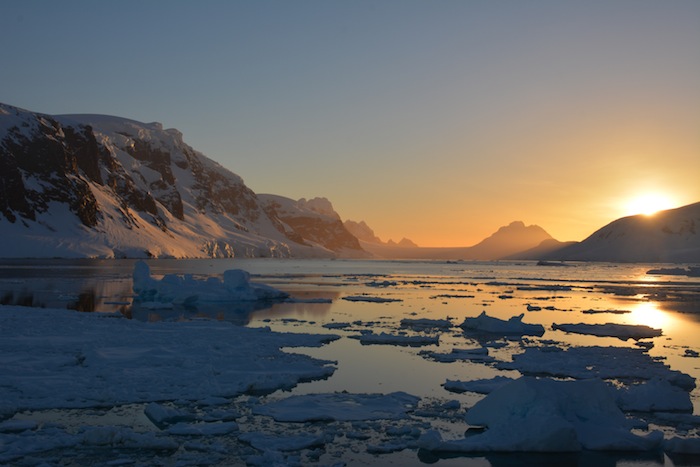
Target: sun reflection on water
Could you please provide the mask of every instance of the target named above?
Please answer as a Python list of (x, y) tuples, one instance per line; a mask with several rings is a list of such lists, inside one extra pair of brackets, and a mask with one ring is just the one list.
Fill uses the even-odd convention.
[(657, 302), (641, 302), (632, 308), (628, 317), (632, 324), (646, 325), (653, 328), (662, 329), (666, 335), (667, 333), (677, 325), (678, 320), (670, 313), (659, 309)]

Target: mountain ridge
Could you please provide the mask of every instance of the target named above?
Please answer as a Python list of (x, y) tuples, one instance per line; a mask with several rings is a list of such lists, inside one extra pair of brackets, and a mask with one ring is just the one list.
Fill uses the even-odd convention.
[[(182, 133), (174, 129), (164, 129), (160, 123), (143, 123), (124, 118), (93, 114), (49, 116), (0, 103), (0, 229), (6, 241), (0, 248), (1, 257), (168, 257), (183, 258), (244, 256), (249, 257), (336, 257), (339, 253), (316, 242), (298, 242), (298, 236), (280, 218), (265, 211), (258, 196), (245, 185), (242, 178), (184, 143)], [(360, 248), (358, 243), (348, 248)]]

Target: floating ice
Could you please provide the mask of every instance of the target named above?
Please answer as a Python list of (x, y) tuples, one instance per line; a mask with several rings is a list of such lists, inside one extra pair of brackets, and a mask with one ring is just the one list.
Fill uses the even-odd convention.
[(537, 324), (529, 324), (521, 322), (525, 314), (511, 317), (508, 321), (489, 316), (484, 311), (477, 317), (467, 317), (460, 326), (464, 330), (481, 332), (504, 335), (529, 335), (542, 336), (544, 333), (544, 326)]
[(396, 392), (388, 394), (352, 394), (346, 393), (316, 394), (293, 396), (253, 408), (253, 414), (272, 416), (276, 421), (285, 422), (332, 421), (378, 420), (399, 419), (406, 417), (406, 413), (416, 407), (421, 398), (402, 392)]
[(631, 338), (637, 340), (645, 338), (650, 338), (657, 337), (662, 335), (662, 330), (649, 327), (645, 325), (631, 325), (611, 323), (599, 324), (587, 324), (583, 323), (575, 324), (558, 324), (554, 323), (551, 327), (555, 330), (560, 330), (566, 332), (604, 337), (616, 337), (622, 340), (626, 340)]
[(152, 402), (181, 399), (194, 401), (212, 396), (231, 397), (245, 393), (268, 392), (283, 388), (292, 388), (300, 381), (328, 378), (336, 370), (329, 362), (281, 351), (280, 347), (319, 346), (338, 336), (272, 332), (265, 328), (245, 328), (218, 321), (167, 322), (149, 323), (57, 309), (46, 309), (0, 306), (0, 400), (5, 408), (3, 412), (14, 412), (25, 409), (101, 407), (137, 402)]
[(680, 438), (682, 437), (674, 437), (664, 441), (664, 451), (676, 454), (685, 454), (700, 455), (700, 437)]
[(459, 393), (466, 392), (472, 392), (482, 394), (488, 394), (497, 389), (513, 381), (513, 378), (502, 376), (498, 376), (488, 379), (481, 379), (469, 381), (446, 380), (443, 386), (447, 391)]
[(424, 330), (441, 329), (449, 329), (453, 327), (452, 322), (448, 319), (429, 319), (427, 318), (411, 319), (406, 318), (401, 320), (401, 327), (420, 331)]
[(239, 427), (236, 422), (216, 422), (194, 423), (189, 423), (179, 422), (167, 428), (166, 432), (172, 435), (187, 436), (221, 436), (229, 434), (235, 431), (238, 431)]
[(687, 412), (692, 413), (693, 406), (688, 392), (678, 387), (673, 385), (664, 379), (659, 378), (655, 378), (639, 384), (633, 384), (628, 387), (617, 390), (617, 402), (621, 409), (627, 411), (650, 412), (655, 412), (659, 411), (666, 412)]
[(247, 443), (261, 451), (279, 451), (283, 452), (294, 451), (316, 447), (322, 447), (328, 442), (332, 442), (332, 436), (328, 436), (321, 434), (301, 434), (285, 436), (277, 436), (260, 432), (247, 432), (240, 435), (238, 439)]
[(488, 427), (483, 433), (456, 440), (444, 440), (437, 431), (429, 431), (419, 439), (419, 446), (430, 451), (469, 452), (502, 451), (563, 452), (585, 450), (610, 450), (643, 451), (657, 448), (663, 440), (662, 432), (653, 432), (644, 437), (631, 434), (631, 424), (617, 406), (608, 387), (603, 381), (596, 379), (581, 381), (560, 381), (522, 377), (497, 389), (473, 406), (466, 414), (466, 421), (471, 425)]
[(665, 379), (672, 384), (688, 391), (692, 390), (695, 386), (695, 379), (688, 375), (676, 370), (672, 370), (662, 362), (654, 359), (647, 354), (644, 349), (617, 347), (608, 347), (593, 346), (589, 347), (574, 347), (566, 349), (555, 347), (528, 347), (523, 353), (513, 355), (513, 362), (500, 362), (496, 365), (501, 369), (517, 370), (525, 374), (534, 375), (545, 375), (583, 379), (598, 377), (604, 379), (616, 379), (649, 380), (657, 378)]
[(133, 278), (133, 289), (136, 296), (135, 301), (148, 304), (152, 306), (159, 303), (185, 305), (194, 305), (198, 303), (264, 301), (283, 300), (288, 298), (288, 294), (266, 285), (251, 283), (249, 273), (239, 269), (225, 271), (223, 275), (223, 281), (216, 277), (210, 277), (205, 280), (198, 280), (189, 274), (182, 275), (170, 274), (166, 275), (159, 281), (151, 277), (148, 265), (143, 261), (139, 261), (134, 265)]
[(431, 351), (423, 351), (419, 353), (424, 357), (436, 361), (444, 363), (450, 363), (465, 360), (483, 362), (490, 362), (494, 360), (494, 358), (488, 354), (488, 348), (484, 347), (479, 348), (459, 349), (454, 348), (448, 353), (443, 353)]
[(415, 346), (434, 345), (439, 344), (439, 336), (422, 336), (424, 335), (411, 336), (400, 334), (391, 334), (382, 332), (378, 334), (368, 333), (350, 337), (359, 340), (361, 344), (366, 345), (378, 344), (383, 345)]
[(400, 302), (403, 300), (392, 298), (361, 295), (360, 295), (358, 296), (346, 296), (341, 298), (344, 300), (354, 302), (362, 302), (381, 303)]

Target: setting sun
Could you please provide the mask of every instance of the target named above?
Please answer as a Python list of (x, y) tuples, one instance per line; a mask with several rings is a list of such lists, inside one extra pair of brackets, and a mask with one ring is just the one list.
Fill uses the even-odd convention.
[(662, 193), (646, 193), (629, 199), (626, 203), (624, 208), (627, 215), (636, 215), (640, 214), (648, 216), (651, 216), (660, 211), (674, 207), (674, 202), (669, 196)]

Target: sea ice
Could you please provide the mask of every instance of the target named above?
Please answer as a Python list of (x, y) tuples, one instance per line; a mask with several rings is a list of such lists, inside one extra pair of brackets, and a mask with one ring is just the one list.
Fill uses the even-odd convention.
[(508, 321), (497, 318), (488, 316), (484, 310), (478, 317), (467, 317), (460, 326), (462, 329), (469, 331), (483, 332), (493, 334), (522, 336), (523, 335), (529, 335), (542, 336), (544, 333), (544, 326), (537, 324), (530, 324), (521, 322), (525, 314), (511, 317)]
[(205, 280), (198, 280), (189, 274), (182, 275), (172, 274), (166, 275), (159, 281), (151, 277), (148, 265), (143, 261), (139, 261), (134, 265), (133, 278), (133, 289), (136, 296), (134, 301), (154, 306), (159, 303), (185, 305), (194, 305), (198, 303), (266, 301), (283, 300), (288, 298), (288, 294), (269, 286), (250, 282), (250, 276), (248, 272), (238, 269), (225, 271), (223, 275), (223, 281), (216, 277), (210, 277)]
[(578, 451), (582, 449), (601, 450), (645, 451), (657, 448), (663, 440), (662, 432), (653, 432), (644, 437), (631, 433), (631, 424), (616, 404), (608, 387), (603, 381), (596, 379), (580, 381), (561, 381), (522, 377), (495, 390), (474, 405), (466, 414), (466, 420), (470, 425), (488, 427), (483, 433), (455, 440), (443, 440), (439, 432), (432, 430), (423, 435), (419, 441), (419, 446), (430, 451), (457, 452), (513, 451), (556, 452)]
[(258, 432), (247, 432), (239, 435), (238, 439), (247, 443), (261, 451), (277, 451), (286, 452), (325, 446), (325, 444), (332, 441), (332, 436), (327, 436), (323, 434), (300, 434), (285, 436), (279, 436)]
[(649, 380), (657, 378), (665, 379), (670, 383), (683, 389), (689, 391), (695, 388), (695, 379), (688, 375), (676, 370), (672, 370), (662, 362), (652, 358), (643, 349), (620, 347), (608, 347), (592, 346), (590, 347), (574, 347), (563, 349), (556, 347), (527, 347), (523, 353), (513, 355), (513, 362), (498, 362), (497, 366), (501, 369), (516, 370), (528, 375), (544, 375), (582, 379), (592, 378), (634, 380)]
[(295, 386), (298, 382), (326, 378), (334, 373), (335, 367), (329, 362), (282, 351), (280, 347), (320, 346), (338, 336), (272, 332), (266, 328), (246, 328), (219, 321), (165, 322), (149, 323), (124, 319), (113, 319), (111, 315), (80, 313), (66, 310), (0, 306), (0, 397), (6, 412), (14, 413), (20, 410), (58, 408), (101, 407), (140, 402), (152, 402), (181, 399), (194, 401), (210, 397), (232, 397), (245, 393), (262, 393)]
[(425, 336), (421, 335), (411, 336), (399, 334), (391, 334), (382, 332), (378, 334), (370, 333), (361, 334), (356, 336), (350, 336), (351, 338), (358, 339), (362, 345), (370, 345), (374, 344), (385, 345), (414, 346), (435, 345), (439, 344), (439, 336)]
[(488, 348), (484, 347), (478, 348), (460, 349), (454, 348), (448, 353), (443, 353), (431, 351), (421, 351), (420, 355), (426, 358), (443, 363), (449, 363), (466, 360), (471, 361), (486, 362), (490, 362), (494, 360), (494, 358), (488, 354)]
[(621, 409), (627, 411), (650, 412), (685, 412), (692, 413), (693, 406), (688, 392), (678, 387), (673, 385), (664, 379), (658, 377), (638, 384), (634, 384), (617, 390), (617, 402)]
[(443, 386), (447, 391), (459, 393), (466, 392), (472, 392), (482, 394), (488, 394), (497, 389), (515, 380), (505, 376), (497, 376), (489, 379), (481, 379), (469, 381), (460, 381), (447, 379)]
[(363, 295), (357, 296), (346, 296), (341, 298), (344, 300), (354, 302), (362, 302), (381, 303), (400, 302), (403, 300), (401, 299), (383, 297), (369, 296)]
[(252, 408), (254, 414), (272, 416), (276, 421), (283, 422), (338, 421), (374, 420), (400, 419), (406, 417), (406, 413), (416, 407), (421, 398), (402, 392), (396, 392), (388, 394), (356, 394), (344, 393), (314, 394), (293, 396)]
[(565, 332), (590, 335), (605, 337), (616, 337), (622, 340), (626, 340), (631, 338), (637, 340), (645, 338), (650, 338), (662, 336), (662, 330), (649, 327), (645, 325), (631, 325), (611, 323), (599, 324), (587, 324), (583, 323), (575, 324), (558, 324), (554, 323), (551, 327), (555, 330), (560, 330)]
[(412, 319), (406, 318), (402, 319), (400, 323), (402, 328), (407, 328), (412, 329), (417, 331), (421, 331), (437, 329), (441, 329), (443, 330), (452, 328), (453, 326), (452, 322), (448, 319), (430, 319), (426, 318)]

